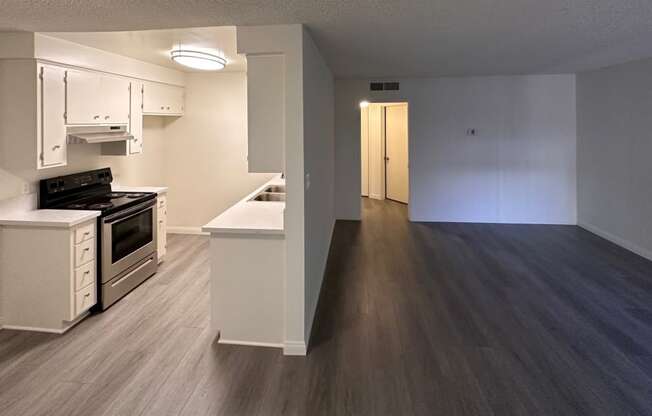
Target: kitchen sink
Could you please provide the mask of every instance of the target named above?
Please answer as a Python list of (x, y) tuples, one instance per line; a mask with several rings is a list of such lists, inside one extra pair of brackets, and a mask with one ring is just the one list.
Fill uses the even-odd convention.
[(264, 191), (264, 192), (273, 193), (285, 193), (285, 186), (283, 185), (270, 185), (272, 186), (268, 186)]
[(284, 193), (262, 192), (257, 195), (251, 199), (249, 200), (251, 201), (255, 201), (276, 202), (283, 202), (286, 200), (285, 195)]

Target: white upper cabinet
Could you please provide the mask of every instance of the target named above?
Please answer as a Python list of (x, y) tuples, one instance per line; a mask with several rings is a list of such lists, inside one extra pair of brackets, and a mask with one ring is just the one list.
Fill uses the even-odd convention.
[(284, 172), (284, 121), (285, 117), (284, 86), (284, 57), (280, 55), (256, 55), (247, 57), (247, 99), (248, 133), (248, 172), (269, 173)]
[(101, 75), (93, 72), (80, 71), (74, 70), (67, 70), (66, 79), (66, 120), (67, 124), (93, 124), (102, 123), (102, 103), (100, 99), (101, 93)]
[(37, 113), (38, 150), (39, 154), (38, 169), (67, 165), (66, 131), (64, 115), (65, 111), (65, 69), (59, 67), (47, 65), (38, 65)]
[(129, 120), (129, 111), (130, 101), (129, 88), (130, 82), (126, 79), (108, 76), (93, 72), (77, 70), (68, 70), (66, 78), (66, 118), (67, 124), (127, 124)]
[(130, 107), (130, 114), (129, 131), (134, 137), (134, 139), (128, 142), (128, 154), (138, 154), (142, 152), (143, 146), (143, 83), (138, 81), (132, 81), (130, 89), (130, 98), (131, 102)]
[(100, 97), (103, 102), (102, 122), (114, 124), (126, 124), (129, 122), (130, 106), (130, 81), (126, 79), (103, 76), (101, 79)]
[(180, 87), (157, 83), (148, 82), (144, 84), (143, 101), (143, 113), (146, 115), (163, 115), (178, 116), (183, 115), (184, 109), (184, 89)]

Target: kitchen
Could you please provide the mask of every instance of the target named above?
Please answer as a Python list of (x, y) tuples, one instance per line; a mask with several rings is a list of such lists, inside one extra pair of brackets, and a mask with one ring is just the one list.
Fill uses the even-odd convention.
[[(0, 164), (0, 322), (5, 329), (65, 333), (93, 313), (107, 311), (144, 282), (157, 276), (172, 260), (166, 252), (167, 234), (200, 235), (211, 233), (211, 244), (234, 245), (234, 234), (242, 237), (231, 258), (248, 259), (263, 234), (271, 229), (277, 244), (273, 262), (268, 264), (267, 274), (273, 274), (275, 295), (264, 312), (243, 318), (251, 293), (262, 293), (256, 286), (228, 285), (240, 276), (255, 276), (245, 260), (238, 269), (213, 248), (211, 287), (214, 337), (229, 327), (229, 337), (220, 336), (220, 342), (283, 347), (283, 313), (285, 268), (284, 215), (285, 200), (283, 106), (278, 104), (284, 93), (282, 54), (243, 56), (236, 52), (236, 27), (203, 28), (103, 33), (18, 33), (5, 35), (0, 46), (0, 136), (2, 140)], [(274, 334), (264, 334), (261, 328), (270, 328), (264, 319), (273, 316), (276, 321)], [(258, 319), (258, 327), (244, 327)]]

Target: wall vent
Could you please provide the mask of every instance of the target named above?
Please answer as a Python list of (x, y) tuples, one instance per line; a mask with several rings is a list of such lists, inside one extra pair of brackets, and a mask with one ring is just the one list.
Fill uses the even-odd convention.
[(397, 91), (400, 89), (399, 82), (371, 82), (370, 85), (370, 91)]

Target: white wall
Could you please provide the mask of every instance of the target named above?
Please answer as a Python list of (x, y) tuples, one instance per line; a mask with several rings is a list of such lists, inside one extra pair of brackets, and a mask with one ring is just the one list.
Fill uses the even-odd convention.
[(309, 339), (324, 275), (335, 220), (334, 203), (334, 82), (332, 73), (307, 31), (303, 31), (303, 88), (304, 164), (305, 175), (309, 175), (309, 184), (306, 188), (304, 199), (305, 207), (305, 303), (305, 329), (306, 339)]
[(246, 73), (191, 73), (186, 76), (185, 113), (183, 117), (166, 119), (164, 133), (165, 148), (163, 184), (169, 186), (168, 203), (168, 226), (173, 230), (199, 231), (200, 227), (271, 178), (273, 174), (248, 174), (247, 158)]
[[(576, 152), (575, 79), (572, 75), (422, 79), (403, 79), (400, 92), (369, 93), (368, 81), (336, 81), (336, 218), (360, 219), (359, 181), (360, 169), (360, 119), (359, 102), (364, 99), (378, 102), (389, 101), (407, 101), (409, 105), (410, 200), (409, 211), (412, 221), (512, 222), (521, 223), (576, 223)], [(473, 137), (465, 135), (468, 128), (476, 128), (479, 134)]]
[(652, 110), (652, 58), (577, 75), (578, 159), (578, 221), (580, 225), (652, 260), (652, 223), (650, 216), (652, 209), (652, 141), (649, 129)]
[(237, 26), (238, 54), (262, 54), (277, 53), (285, 55), (285, 165), (287, 198), (284, 214), (284, 222), (286, 249), (285, 312), (285, 354), (305, 354), (307, 346), (305, 311), (305, 262), (304, 179), (303, 81), (303, 27), (299, 25), (275, 25), (271, 26)]

